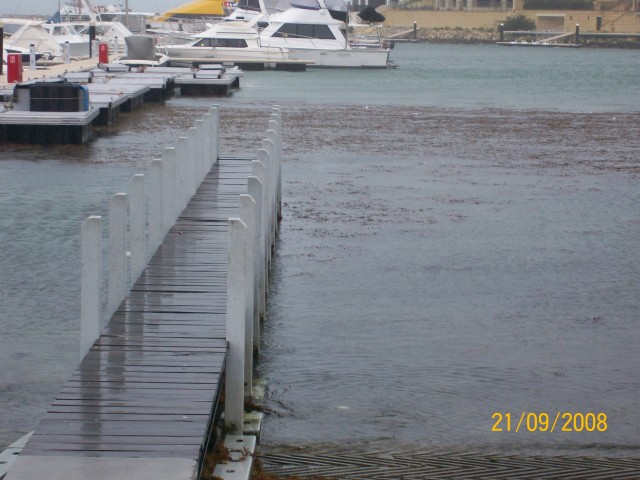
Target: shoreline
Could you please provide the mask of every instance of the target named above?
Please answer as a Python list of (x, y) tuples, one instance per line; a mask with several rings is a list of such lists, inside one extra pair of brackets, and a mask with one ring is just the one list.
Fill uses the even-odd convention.
[[(384, 39), (391, 42), (408, 43), (460, 44), (494, 44), (499, 41), (499, 33), (496, 31), (480, 29), (442, 28), (435, 28), (431, 29), (423, 28), (419, 28), (416, 33), (416, 39), (413, 38), (413, 31), (406, 28), (408, 27), (382, 27), (381, 34)], [(640, 41), (636, 40), (621, 38), (604, 38), (582, 37), (581, 42), (582, 47), (587, 48), (609, 48), (632, 49), (640, 49)], [(506, 40), (509, 40), (508, 35)]]

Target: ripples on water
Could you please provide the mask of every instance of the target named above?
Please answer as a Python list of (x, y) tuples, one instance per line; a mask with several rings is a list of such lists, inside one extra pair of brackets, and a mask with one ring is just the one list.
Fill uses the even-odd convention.
[[(609, 129), (611, 114), (594, 115), (575, 121), (569, 114), (497, 110), (479, 113), (413, 107), (412, 111), (382, 107), (356, 110), (338, 106), (315, 113), (314, 128), (288, 137), (292, 157), (285, 168), (285, 214), (275, 264), (262, 370), (269, 387), (272, 406), (282, 414), (269, 416), (262, 440), (263, 446), (322, 447), (392, 449), (400, 446), (528, 453), (638, 454), (638, 342), (640, 338), (638, 259), (631, 253), (640, 239), (637, 142), (637, 113), (616, 120), (615, 135)], [(491, 433), (491, 415), (495, 412), (606, 412), (611, 425), (607, 433)], [(329, 125), (340, 124), (341, 136), (321, 146)], [(298, 140), (310, 146), (309, 153), (298, 150)]]
[[(394, 52), (401, 69), (382, 72), (313, 71), (302, 74), (267, 72), (246, 75), (241, 92), (222, 100), (223, 154), (254, 151), (272, 102), (282, 103), (285, 112), (284, 219), (276, 257), (260, 372), (268, 382), (270, 406), (280, 413), (268, 417), (261, 444), (268, 448), (326, 445), (381, 449), (410, 445), (437, 449), (637, 455), (640, 419), (636, 409), (640, 380), (637, 370), (640, 328), (637, 246), (640, 236), (638, 179), (639, 115), (615, 86), (638, 92), (628, 76), (639, 69), (626, 52), (574, 52), (581, 58), (567, 68), (567, 52), (533, 53), (523, 66), (509, 48), (444, 46), (399, 46)], [(0, 422), (0, 445), (30, 431), (77, 361), (78, 233), (85, 215), (105, 212), (109, 196), (125, 188), (129, 179), (185, 129), (206, 102), (175, 97), (165, 106), (148, 105), (138, 114), (126, 117), (88, 146), (45, 149), (30, 147), (2, 151), (0, 195), (2, 323), (0, 358), (3, 363)], [(605, 411), (611, 420), (606, 434), (491, 434), (493, 411)], [(585, 76), (593, 63), (619, 67), (615, 80), (594, 71), (591, 84)], [(543, 82), (526, 97), (518, 87)], [(581, 92), (559, 77), (587, 83)], [(587, 110), (618, 113), (568, 114)], [(603, 87), (609, 97), (591, 95)]]

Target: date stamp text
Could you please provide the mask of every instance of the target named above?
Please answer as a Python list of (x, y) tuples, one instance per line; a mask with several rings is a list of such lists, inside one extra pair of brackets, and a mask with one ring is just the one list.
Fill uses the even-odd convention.
[(508, 412), (496, 412), (492, 414), (491, 418), (493, 422), (491, 432), (553, 432), (557, 431), (566, 432), (605, 432), (608, 427), (608, 419), (606, 414), (602, 412), (589, 412), (585, 413), (577, 412), (530, 412), (522, 411), (519, 415)]

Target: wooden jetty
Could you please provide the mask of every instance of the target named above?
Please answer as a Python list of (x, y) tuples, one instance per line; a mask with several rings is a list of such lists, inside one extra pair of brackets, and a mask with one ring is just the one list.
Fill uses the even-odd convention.
[[(5, 480), (128, 479), (185, 480), (199, 477), (204, 455), (216, 440), (215, 427), (220, 415), (222, 378), (226, 374), (225, 414), (226, 430), (241, 435), (232, 439), (237, 445), (255, 445), (255, 440), (243, 436), (244, 393), (250, 389), (254, 339), (259, 337), (259, 317), (264, 314), (265, 285), (278, 217), (281, 119), (279, 109), (274, 109), (257, 159), (219, 157), (217, 140), (218, 112), (214, 107), (172, 147), (165, 150), (163, 158), (151, 160), (147, 174), (133, 176), (128, 194), (114, 194), (109, 211), (108, 275), (102, 274), (101, 217), (90, 216), (82, 227), (81, 362), (56, 397)], [(101, 278), (108, 277), (107, 326), (99, 332), (101, 312)], [(136, 280), (126, 294), (127, 272)], [(147, 252), (154, 252), (145, 268)], [(148, 191), (147, 206), (143, 200)]]

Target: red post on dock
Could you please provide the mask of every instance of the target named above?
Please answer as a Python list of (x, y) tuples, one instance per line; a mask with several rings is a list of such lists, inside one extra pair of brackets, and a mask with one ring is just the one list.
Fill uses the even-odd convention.
[(22, 54), (7, 54), (7, 79), (8, 83), (21, 82), (23, 81), (22, 70)]
[(98, 49), (99, 51), (99, 63), (104, 64), (105, 64), (109, 63), (108, 50), (108, 44), (103, 42), (101, 42)]

